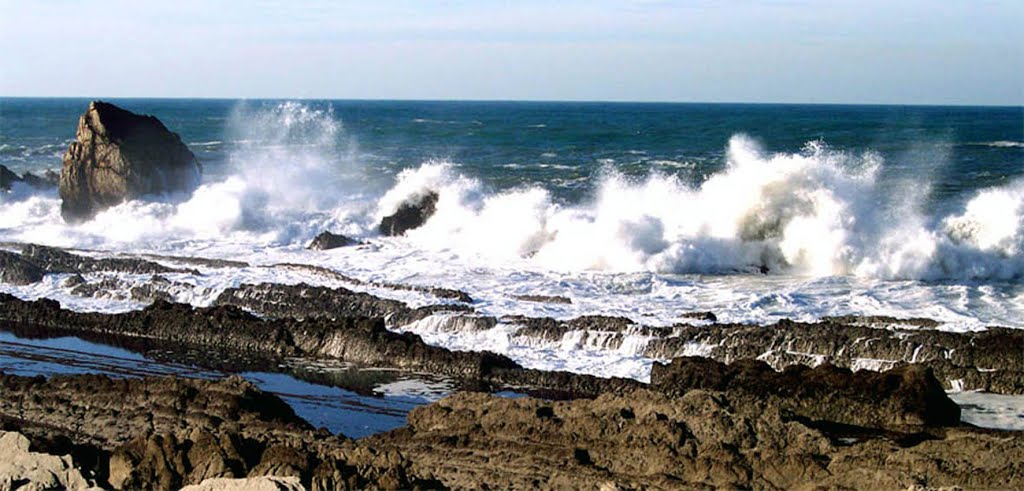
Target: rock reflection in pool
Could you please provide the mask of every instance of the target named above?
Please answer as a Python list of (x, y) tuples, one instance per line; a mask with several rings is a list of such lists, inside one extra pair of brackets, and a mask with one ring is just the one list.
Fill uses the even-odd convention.
[[(404, 426), (408, 412), (414, 407), (440, 399), (454, 390), (448, 381), (427, 376), (420, 377), (402, 372), (383, 370), (363, 370), (319, 364), (302, 365), (298, 360), (291, 360), (281, 369), (312, 380), (342, 383), (352, 378), (358, 392), (336, 386), (310, 382), (289, 374), (260, 371), (247, 371), (238, 373), (264, 390), (277, 394), (290, 404), (298, 415), (312, 424), (349, 437), (357, 438)], [(25, 338), (6, 331), (0, 331), (0, 370), (10, 374), (30, 376), (40, 375), (98, 373), (116, 377), (130, 377), (172, 375), (196, 378), (218, 378), (228, 376), (230, 372), (207, 369), (193, 365), (156, 360), (135, 352), (70, 336), (50, 338)]]

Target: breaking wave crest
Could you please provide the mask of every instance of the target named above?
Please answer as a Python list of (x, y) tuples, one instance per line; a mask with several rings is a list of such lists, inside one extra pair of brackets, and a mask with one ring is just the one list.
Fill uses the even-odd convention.
[(878, 186), (882, 158), (875, 154), (849, 155), (812, 141), (798, 154), (767, 154), (751, 139), (740, 134), (729, 141), (726, 168), (695, 188), (670, 175), (653, 174), (638, 182), (607, 169), (589, 203), (568, 206), (555, 203), (548, 191), (536, 186), (503, 193), (489, 193), (481, 181), (459, 174), (449, 162), (430, 162), (400, 174), (396, 186), (380, 200), (377, 216), (386, 215), (403, 203), (433, 190), (440, 194), (435, 215), (421, 228), (408, 232), (408, 240), (418, 247), (476, 255), (495, 260), (525, 260), (547, 269), (566, 271), (596, 270), (618, 272), (644, 271), (670, 273), (778, 272), (812, 277), (849, 275), (889, 279), (1008, 279), (1020, 277), (1024, 269), (1021, 252), (1024, 235), (1024, 181), (982, 191), (969, 201), (962, 213), (935, 220), (920, 213), (920, 185), (908, 183), (905, 189)]

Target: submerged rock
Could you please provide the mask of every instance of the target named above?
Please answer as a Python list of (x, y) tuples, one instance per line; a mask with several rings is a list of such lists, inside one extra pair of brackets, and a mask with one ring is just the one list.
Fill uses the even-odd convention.
[(434, 214), (439, 196), (436, 192), (431, 191), (413, 201), (402, 203), (396, 211), (391, 215), (384, 217), (378, 227), (380, 234), (387, 236), (402, 236), (406, 231), (420, 227)]
[(62, 199), (61, 213), (66, 221), (80, 221), (90, 218), (99, 211), (143, 195), (193, 191), (199, 184), (201, 171), (198, 161), (177, 134), (171, 132), (156, 117), (136, 114), (103, 101), (93, 101), (79, 120), (76, 141), (72, 142), (64, 156), (59, 182), (59, 192)]
[(307, 249), (314, 250), (328, 250), (336, 248), (349, 246), (358, 244), (359, 242), (346, 236), (332, 233), (328, 231), (325, 231), (315, 237), (312, 242), (308, 245)]

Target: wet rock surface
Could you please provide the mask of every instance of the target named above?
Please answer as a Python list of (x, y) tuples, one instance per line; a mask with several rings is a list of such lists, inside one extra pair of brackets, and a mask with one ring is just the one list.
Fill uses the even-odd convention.
[(27, 378), (0, 374), (0, 418), (7, 430), (18, 430), (44, 453), (69, 453), (76, 469), (104, 488), (175, 490), (185, 485), (227, 484), (210, 480), (244, 478), (260, 482), (260, 476), (277, 476), (310, 489), (422, 488), (424, 483), (407, 474), (408, 463), (396, 453), (380, 459), (382, 451), (372, 448), (358, 448), (343, 437), (312, 429), (305, 421), (297, 418), (285, 402), (238, 378), (210, 381), (160, 377), (121, 379), (87, 375)]
[(315, 250), (327, 250), (359, 244), (359, 242), (346, 236), (325, 231), (316, 236), (307, 247), (308, 249)]
[(946, 389), (981, 390), (1006, 394), (1024, 394), (1024, 330), (993, 327), (977, 332), (945, 332), (925, 327), (908, 328), (889, 325), (883, 328), (830, 321), (815, 323), (801, 323), (784, 320), (769, 326), (718, 324), (703, 326), (677, 326), (646, 345), (645, 354), (659, 359), (696, 354), (727, 362), (747, 358), (761, 359), (777, 369), (792, 365), (817, 365), (826, 361), (834, 365), (854, 369), (886, 369), (905, 364), (918, 364), (931, 368)]
[(34, 283), (40, 281), (47, 272), (34, 263), (23, 258), (21, 255), (1, 250), (0, 251), (0, 282), (8, 283), (18, 285), (25, 285)]
[(946, 394), (929, 369), (918, 365), (903, 366), (884, 372), (861, 371), (854, 373), (847, 369), (825, 364), (812, 368), (801, 365), (792, 365), (778, 373), (766, 363), (755, 360), (739, 360), (729, 365), (705, 358), (678, 358), (667, 364), (656, 363), (652, 368), (651, 389), (676, 397), (694, 389), (728, 391), (736, 400), (763, 401), (776, 401), (780, 407), (804, 418), (865, 427), (899, 429), (906, 426), (925, 425), (955, 426), (960, 420), (960, 409)]
[(296, 418), (282, 401), (237, 378), (214, 381), (155, 378), (116, 380), (101, 376), (34, 378), (0, 375), (0, 414), (5, 430), (25, 434), (36, 452), (70, 456), (74, 469), (103, 487), (119, 489), (176, 489), (188, 485), (232, 487), (245, 483), (314, 489), (422, 489), (601, 488), (629, 489), (728, 488), (785, 489), (803, 488), (902, 489), (913, 487), (1017, 488), (1024, 484), (1024, 433), (981, 430), (964, 425), (938, 426), (929, 422), (887, 429), (858, 426), (799, 416), (773, 398), (752, 398), (729, 382), (707, 383), (725, 390), (691, 389), (673, 393), (644, 389), (605, 394), (595, 399), (556, 401), (527, 397), (511, 399), (479, 393), (459, 393), (411, 411), (407, 427), (356, 441), (329, 435)]
[(24, 301), (0, 292), (0, 319), (11, 323), (38, 326), (69, 333), (90, 332), (114, 336), (157, 339), (182, 345), (257, 354), (269, 357), (298, 356), (335, 358), (358, 364), (399, 368), (477, 379), (496, 369), (519, 369), (518, 365), (503, 356), (485, 352), (455, 352), (427, 345), (417, 335), (396, 333), (386, 329), (382, 318), (352, 317), (300, 320), (288, 319), (260, 319), (234, 306), (200, 308), (158, 301), (142, 310), (120, 314), (78, 313), (61, 309), (58, 303), (52, 300)]
[(79, 120), (76, 138), (64, 155), (59, 182), (59, 193), (62, 199), (61, 212), (66, 221), (80, 221), (90, 218), (97, 212), (125, 201), (145, 195), (193, 191), (200, 183), (200, 166), (194, 155), (175, 133), (170, 132), (156, 117), (136, 114), (103, 101), (93, 101)]
[(431, 191), (409, 202), (402, 203), (394, 213), (382, 219), (378, 227), (380, 234), (386, 236), (397, 236), (404, 235), (407, 231), (422, 226), (434, 214), (439, 196), (436, 192)]
[(155, 262), (134, 258), (95, 258), (78, 254), (73, 254), (62, 249), (34, 244), (19, 244), (20, 254), (6, 251), (0, 251), (0, 264), (6, 272), (10, 266), (11, 271), (29, 266), (45, 274), (49, 273), (80, 274), (99, 272), (113, 272), (137, 274), (189, 273), (198, 274), (195, 270), (178, 269), (165, 266)]
[(836, 366), (855, 370), (868, 369), (877, 371), (907, 364), (918, 364), (930, 368), (946, 389), (979, 390), (1005, 394), (1024, 394), (1024, 330), (993, 327), (977, 332), (946, 332), (935, 329), (936, 322), (924, 319), (905, 320), (880, 317), (856, 317), (834, 318), (814, 323), (805, 323), (783, 320), (768, 326), (717, 323), (712, 313), (692, 313), (693, 318), (712, 323), (698, 326), (684, 324), (668, 327), (645, 326), (620, 317), (584, 316), (568, 320), (514, 316), (504, 316), (499, 321), (518, 326), (515, 336), (555, 343), (570, 339), (581, 345), (592, 345), (607, 349), (619, 349), (627, 336), (648, 338), (641, 350), (641, 355), (662, 360), (685, 356), (702, 356), (728, 363), (743, 359), (763, 360), (776, 370), (795, 365), (816, 366), (826, 362)]
[(572, 304), (571, 298), (560, 296), (538, 295), (534, 295), (518, 295), (514, 297), (517, 300), (540, 303), (565, 304)]

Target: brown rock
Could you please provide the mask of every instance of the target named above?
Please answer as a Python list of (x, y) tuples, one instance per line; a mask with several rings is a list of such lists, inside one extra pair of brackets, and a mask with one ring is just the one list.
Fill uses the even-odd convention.
[(63, 158), (63, 165), (59, 181), (59, 192), (62, 199), (62, 214), (66, 221), (78, 221), (90, 218), (97, 212), (120, 203), (143, 195), (193, 191), (200, 182), (200, 167), (196, 158), (176, 134), (171, 132), (155, 117), (138, 115), (103, 101), (93, 101), (79, 120), (76, 141), (71, 144)]

